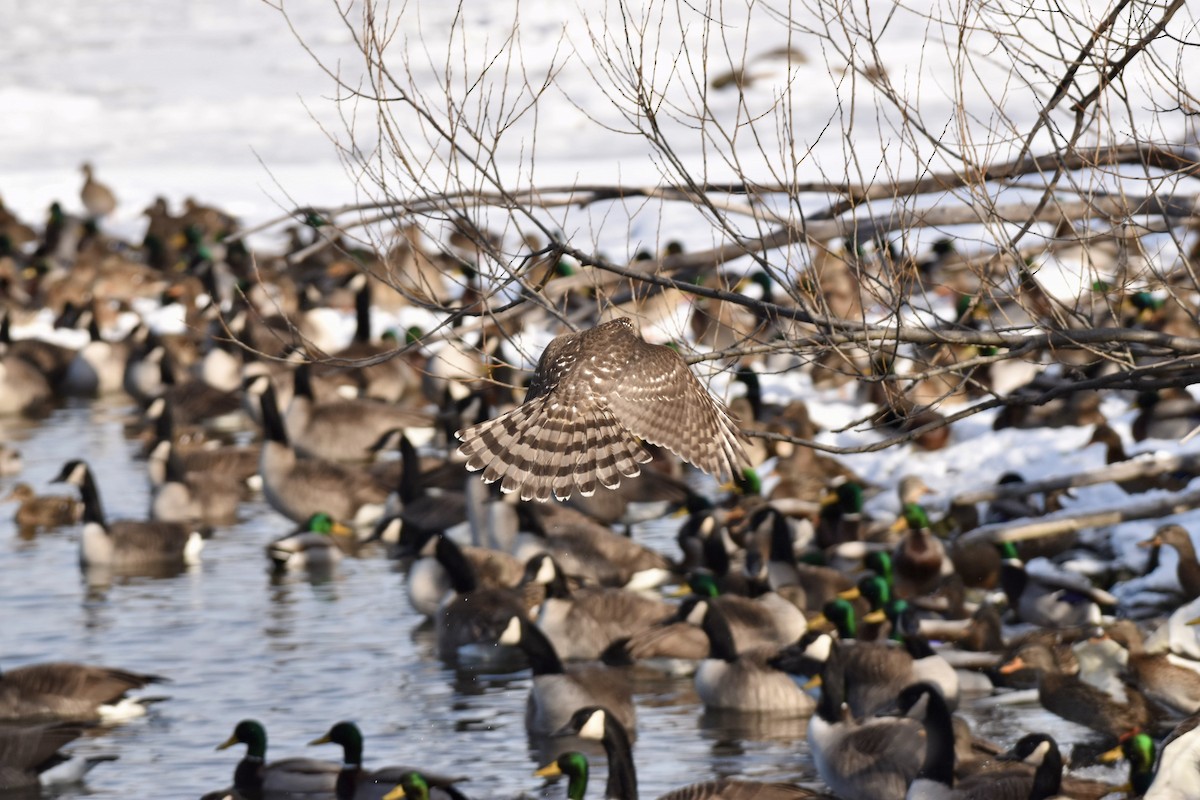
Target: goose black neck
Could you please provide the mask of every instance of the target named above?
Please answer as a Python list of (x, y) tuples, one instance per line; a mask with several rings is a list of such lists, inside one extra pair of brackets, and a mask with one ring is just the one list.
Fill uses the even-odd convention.
[(715, 575), (723, 577), (730, 572), (730, 561), (729, 554), (725, 547), (723, 531), (718, 527), (708, 536), (702, 539), (702, 548), (705, 564)]
[(776, 513), (773, 517), (771, 530), (770, 549), (769, 557), (771, 561), (780, 562), (795, 566), (796, 560), (793, 537), (791, 529), (783, 515)]
[(264, 431), (266, 438), (284, 446), (290, 446), (285, 426), (279, 412), (275, 391), (272, 385), (268, 385), (260, 399)]
[(10, 317), (6, 312), (1, 319), (0, 324), (0, 344), (8, 345), (12, 343), (10, 328)]
[(907, 633), (902, 635), (901, 640), (905, 649), (914, 660), (924, 659), (936, 655), (928, 640), (920, 634)]
[(1028, 575), (1024, 568), (1015, 564), (1004, 563), (1001, 567), (1000, 580), (1001, 587), (1005, 594), (1010, 607), (1017, 608), (1019, 600), (1025, 589), (1028, 581)]
[(357, 343), (368, 343), (371, 339), (370, 315), (371, 295), (370, 280), (364, 280), (363, 286), (356, 294), (355, 298), (356, 320), (356, 326), (353, 340)]
[(420, 459), (415, 448), (406, 436), (402, 435), (400, 439), (399, 448), (401, 460), (401, 473), (398, 493), (402, 503), (406, 505), (415, 501), (422, 495), (421, 488), (420, 474), (421, 468)]
[(176, 376), (170, 355), (164, 349), (162, 357), (160, 361), (160, 377), (163, 384), (167, 386), (174, 386), (177, 381)]
[(160, 398), (162, 404), (159, 415), (155, 420), (155, 435), (158, 441), (174, 441), (174, 427), (173, 414), (169, 400), (165, 397)]
[(436, 558), (445, 570), (454, 591), (458, 594), (468, 594), (476, 590), (478, 581), (473, 567), (457, 544), (444, 535), (439, 533), (436, 548)]
[(840, 646), (837, 642), (833, 642), (821, 671), (821, 687), (816, 712), (822, 719), (829, 723), (836, 723), (841, 720), (842, 710), (845, 700), (845, 677), (840, 650)]
[(948, 787), (953, 787), (955, 759), (953, 723), (950, 712), (941, 693), (929, 686), (925, 692), (926, 704), (924, 727), (926, 734), (926, 747), (924, 761), (916, 777), (936, 781)]
[(565, 674), (565, 669), (551, 642), (539, 628), (524, 618), (517, 617), (521, 630), (519, 647), (526, 656), (529, 662), (534, 676)]
[(173, 446), (169, 446), (165, 463), (165, 481), (184, 483), (186, 478), (186, 472), (181, 457)]
[(305, 361), (297, 366), (293, 373), (294, 387), (294, 397), (302, 397), (312, 401), (314, 397), (313, 389), (311, 379), (311, 372), (309, 366)]
[(104, 511), (99, 494), (90, 470), (85, 470), (79, 487), (84, 507), (84, 521), (106, 526)]
[[(553, 578), (549, 583), (545, 584), (545, 594), (547, 598), (564, 600), (570, 598), (572, 594), (568, 581), (556, 562), (553, 562), (554, 574)], [(551, 559), (551, 556), (545, 555), (545, 559)]]
[(709, 640), (710, 646), (710, 658), (733, 662), (738, 658), (738, 653), (730, 626), (723, 612), (710, 601), (706, 601), (707, 607), (702, 624), (703, 629)]
[(621, 723), (614, 719), (611, 713), (606, 713), (603, 742), (609, 765), (609, 769), (606, 787), (606, 799), (618, 798), (622, 800), (638, 800), (638, 792), (636, 771), (632, 756), (632, 747), (628, 734)]
[(1034, 774), (1033, 785), (1029, 795), (1029, 800), (1045, 800), (1060, 794), (1063, 765), (1061, 754), (1056, 744), (1050, 740), (1048, 749)]

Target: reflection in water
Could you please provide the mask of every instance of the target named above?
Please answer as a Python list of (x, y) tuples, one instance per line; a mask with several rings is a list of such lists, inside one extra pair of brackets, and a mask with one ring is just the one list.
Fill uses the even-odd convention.
[(809, 717), (782, 717), (777, 715), (710, 709), (706, 709), (700, 716), (699, 725), (702, 735), (712, 741), (714, 754), (722, 747), (728, 749), (720, 755), (740, 755), (744, 753), (742, 741), (769, 742), (779, 742), (787, 744), (794, 744), (805, 741)]

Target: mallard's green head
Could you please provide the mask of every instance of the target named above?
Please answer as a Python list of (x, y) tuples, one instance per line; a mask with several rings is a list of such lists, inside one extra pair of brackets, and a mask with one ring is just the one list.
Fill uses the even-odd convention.
[(411, 771), (402, 775), (397, 786), (383, 796), (383, 800), (398, 800), (403, 797), (412, 800), (428, 800), (429, 794), (429, 787), (427, 782), (419, 772)]
[(864, 558), (864, 566), (885, 579), (890, 587), (893, 583), (893, 561), (890, 553), (886, 551), (873, 551)]
[(256, 720), (247, 719), (238, 723), (230, 737), (215, 749), (223, 750), (240, 743), (247, 745), (247, 757), (264, 759), (267, 745), (267, 737), (264, 726)]
[(704, 597), (715, 597), (720, 595), (720, 590), (714, 574), (706, 570), (696, 570), (689, 575), (687, 580), (688, 586), (694, 594)]
[(971, 295), (960, 295), (956, 302), (956, 318), (961, 319), (968, 314), (972, 307), (972, 304), (975, 298)]
[(902, 518), (909, 530), (916, 530), (929, 529), (931, 524), (925, 509), (920, 503), (906, 503), (903, 508), (902, 513)]
[(333, 519), (331, 515), (325, 512), (319, 512), (312, 515), (305, 525), (305, 531), (327, 535), (337, 534), (346, 535), (352, 532), (349, 528)]
[(1140, 312), (1147, 312), (1160, 310), (1164, 304), (1163, 300), (1155, 297), (1151, 293), (1144, 291), (1138, 291), (1130, 297), (1130, 303)]
[(836, 487), (835, 491), (838, 507), (843, 514), (852, 514), (861, 513), (863, 508), (863, 487), (855, 481), (847, 481)]
[(361, 765), (362, 761), (363, 739), (360, 729), (354, 722), (346, 721), (337, 722), (324, 736), (309, 742), (309, 745), (332, 743), (343, 746), (345, 763)]
[(822, 612), (825, 618), (835, 626), (841, 639), (854, 639), (857, 635), (857, 624), (854, 606), (849, 601), (841, 598), (836, 598), (827, 602), (823, 607)]
[(1000, 553), (1002, 559), (1014, 559), (1019, 560), (1020, 556), (1014, 543), (1010, 541), (1003, 541), (996, 544), (996, 546)]
[(569, 751), (562, 754), (554, 761), (538, 769), (534, 774), (540, 777), (556, 777), (560, 775), (566, 775), (569, 780), (567, 796), (569, 800), (582, 800), (586, 792), (589, 774), (589, 762), (585, 755), (576, 751)]
[(886, 579), (877, 574), (865, 576), (859, 580), (857, 586), (862, 597), (866, 598), (872, 611), (884, 608), (891, 599), (891, 588)]
[(1153, 740), (1148, 734), (1135, 729), (1122, 735), (1117, 746), (1099, 756), (1098, 760), (1103, 763), (1109, 763), (1117, 761), (1124, 757), (1129, 763), (1130, 785), (1130, 796), (1142, 796), (1148, 791), (1155, 775), (1155, 762), (1156, 748)]
[(741, 473), (736, 480), (736, 484), (742, 495), (749, 496), (760, 496), (762, 492), (762, 481), (755, 469), (747, 467), (743, 469)]
[(411, 326), (405, 330), (405, 344), (410, 345), (421, 340), (424, 334), (423, 330), (417, 326)]

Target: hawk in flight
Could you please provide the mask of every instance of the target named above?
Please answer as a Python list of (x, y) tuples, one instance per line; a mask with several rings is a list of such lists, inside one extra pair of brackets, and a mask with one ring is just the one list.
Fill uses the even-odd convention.
[(742, 446), (743, 437), (730, 413), (699, 382), (680, 355), (669, 347), (647, 343), (636, 333), (629, 318), (619, 318), (586, 331), (558, 336), (547, 346), (540, 359), (523, 404), (505, 414), (457, 432), (468, 470), (482, 470), (485, 482), (501, 481), (502, 492), (518, 492), (523, 500), (567, 499), (575, 490), (590, 497), (598, 483), (610, 489), (618, 487), (622, 476), (632, 477), (640, 474), (640, 464), (652, 460), (642, 441), (667, 448), (686, 461), (725, 482), (750, 463)]

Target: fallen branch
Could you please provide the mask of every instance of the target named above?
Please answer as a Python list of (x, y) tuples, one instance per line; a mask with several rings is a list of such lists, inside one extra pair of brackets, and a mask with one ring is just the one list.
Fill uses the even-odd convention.
[(1135, 520), (1159, 518), (1188, 511), (1200, 506), (1200, 490), (1184, 494), (1172, 495), (1141, 504), (1072, 515), (1063, 515), (1031, 522), (1007, 522), (982, 526), (959, 536), (957, 542), (964, 546), (983, 541), (992, 543), (1021, 541), (1083, 530)]
[(1141, 477), (1151, 477), (1177, 471), (1200, 472), (1200, 453), (1136, 458), (1095, 469), (1040, 481), (999, 484), (987, 488), (960, 493), (953, 498), (952, 504), (971, 504), (1012, 497), (1018, 497), (1109, 482), (1118, 482)]

